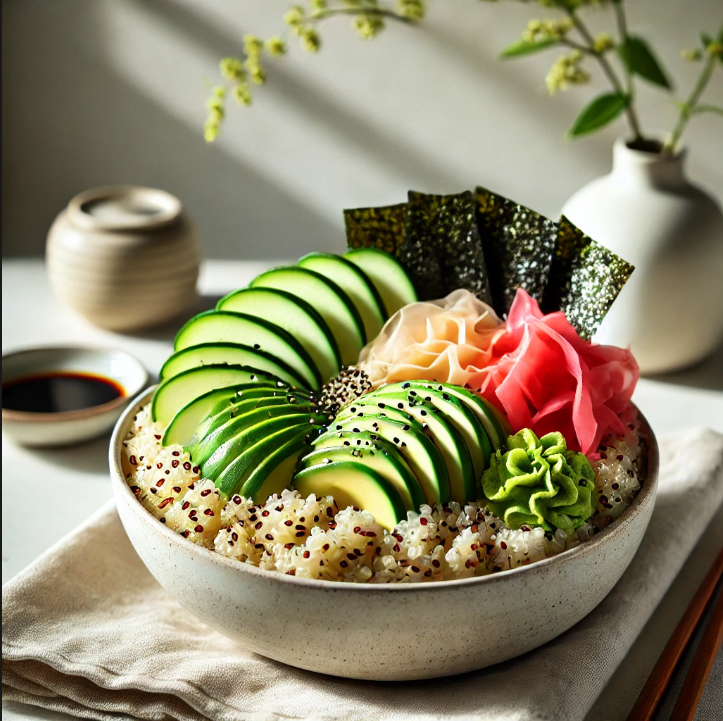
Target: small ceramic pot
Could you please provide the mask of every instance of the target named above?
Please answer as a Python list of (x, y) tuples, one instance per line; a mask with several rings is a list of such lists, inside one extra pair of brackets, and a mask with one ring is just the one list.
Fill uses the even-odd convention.
[(586, 543), (548, 559), (500, 573), (470, 579), (410, 584), (355, 584), (306, 579), (265, 570), (226, 557), (188, 541), (152, 516), (139, 502), (124, 478), (121, 462), (122, 444), (133, 422), (133, 415), (151, 398), (151, 389), (133, 402), (116, 426), (110, 446), (111, 481), (121, 521), (138, 555), (159, 583), (185, 608), (208, 625), (252, 651), (293, 666), (330, 675), (369, 680), (397, 681), (440, 677), (472, 671), (516, 657), (560, 635), (592, 611), (613, 588), (636, 553), (651, 518), (658, 480), (658, 448), (652, 431), (646, 422), (641, 429), (648, 443), (648, 474), (638, 495), (620, 517)]
[(685, 150), (671, 157), (629, 148), (621, 138), (614, 146), (612, 173), (588, 184), (572, 196), (561, 212), (590, 236), (635, 266), (635, 270), (602, 323), (594, 341), (619, 346), (630, 346), (643, 373), (658, 373), (685, 367), (703, 359), (723, 342), (723, 213), (714, 200), (699, 188), (689, 182), (684, 173)]
[(119, 186), (90, 190), (75, 196), (56, 219), (49, 232), (46, 255), (51, 284), (56, 295), (96, 325), (113, 331), (128, 331), (158, 324), (174, 317), (195, 299), (200, 260), (200, 247), (196, 227), (182, 212), (180, 201), (165, 191), (131, 186)]
[(2, 431), (20, 445), (45, 447), (69, 445), (93, 439), (107, 433), (113, 426), (129, 403), (148, 383), (148, 374), (142, 364), (132, 356), (122, 351), (109, 349), (76, 347), (54, 348), (33, 348), (2, 355), (2, 385), (27, 377), (62, 372), (85, 373), (110, 379), (116, 383), (123, 392), (121, 396), (103, 404), (71, 411), (47, 413), (21, 411), (2, 408)]

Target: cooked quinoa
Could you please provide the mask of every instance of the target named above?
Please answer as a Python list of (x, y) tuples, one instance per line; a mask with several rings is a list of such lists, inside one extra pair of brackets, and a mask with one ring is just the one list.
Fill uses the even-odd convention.
[(160, 521), (189, 540), (235, 560), (268, 570), (301, 577), (334, 581), (384, 583), (452, 580), (486, 575), (539, 561), (581, 544), (621, 515), (634, 499), (644, 475), (644, 450), (634, 409), (624, 419), (628, 432), (621, 438), (605, 437), (597, 459), (592, 459), (599, 499), (594, 516), (568, 536), (562, 529), (551, 533), (539, 527), (512, 529), (477, 503), (423, 506), (387, 533), (369, 512), (355, 508), (339, 509), (333, 498), (301, 497), (297, 491), (286, 490), (260, 504), (237, 495), (225, 500), (211, 480), (201, 478), (199, 469), (181, 446), (161, 446), (163, 428), (151, 421), (148, 405), (138, 413), (123, 447), (122, 463), (127, 482), (144, 507)]

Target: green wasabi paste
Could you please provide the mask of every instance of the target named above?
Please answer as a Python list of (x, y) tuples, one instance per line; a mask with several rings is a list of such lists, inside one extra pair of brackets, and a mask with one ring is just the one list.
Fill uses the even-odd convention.
[(522, 526), (540, 526), (546, 530), (561, 529), (569, 534), (592, 516), (596, 503), (594, 471), (586, 457), (581, 453), (567, 450), (566, 441), (560, 432), (552, 432), (539, 439), (531, 429), (524, 429), (507, 438), (507, 449), (501, 448), (492, 456), (490, 466), (482, 478), (483, 504), (493, 513), (504, 520), (511, 528), (518, 529)]

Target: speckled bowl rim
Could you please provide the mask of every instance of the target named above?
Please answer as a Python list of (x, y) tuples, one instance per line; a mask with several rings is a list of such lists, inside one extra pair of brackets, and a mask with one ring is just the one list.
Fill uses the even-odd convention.
[(433, 590), (452, 590), (461, 586), (499, 583), (515, 575), (545, 568), (553, 569), (593, 551), (597, 547), (617, 535), (625, 532), (627, 526), (639, 512), (640, 508), (652, 495), (652, 503), (657, 489), (659, 469), (659, 451), (656, 437), (646, 418), (633, 403), (641, 419), (641, 432), (647, 444), (647, 471), (644, 483), (632, 503), (618, 518), (588, 541), (554, 556), (523, 566), (480, 577), (431, 582), (388, 584), (351, 583), (301, 578), (263, 569), (228, 558), (202, 546), (191, 543), (161, 523), (141, 505), (129, 487), (123, 474), (120, 458), (121, 447), (126, 433), (121, 434), (129, 418), (149, 401), (155, 387), (151, 387), (135, 398), (115, 425), (109, 448), (109, 460), (112, 483), (117, 504), (120, 500), (129, 501), (129, 507), (145, 523), (149, 523), (162, 538), (181, 547), (198, 558), (229, 567), (241, 574), (249, 573), (276, 582), (318, 590), (342, 590), (357, 593), (422, 593)]
[[(24, 355), (36, 355), (48, 353), (67, 352), (71, 353), (75, 352), (96, 353), (100, 355), (121, 355), (136, 365), (142, 373), (142, 380), (135, 387), (127, 388), (116, 378), (110, 375), (106, 376), (123, 388), (124, 394), (117, 398), (102, 404), (72, 411), (66, 411), (54, 413), (41, 413), (13, 410), (2, 407), (1, 412), (2, 420), (32, 424), (39, 423), (70, 422), (95, 417), (122, 408), (127, 404), (134, 403), (140, 391), (145, 388), (149, 380), (149, 375), (144, 365), (136, 358), (126, 351), (114, 348), (76, 345), (77, 346), (40, 346), (12, 351), (2, 354), (2, 361)], [(79, 368), (76, 372), (85, 372), (102, 377), (101, 374), (83, 370)], [(7, 381), (9, 382), (20, 379), (25, 375), (20, 375)]]

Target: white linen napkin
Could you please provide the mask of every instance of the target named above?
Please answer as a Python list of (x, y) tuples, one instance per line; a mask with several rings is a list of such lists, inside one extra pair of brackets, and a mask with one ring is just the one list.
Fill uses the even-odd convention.
[[(569, 721), (583, 719), (668, 588), (723, 499), (723, 435), (700, 428), (661, 439), (661, 473), (658, 499), (651, 523), (637, 556), (611, 594), (585, 619), (562, 636), (528, 655), (482, 671), (433, 681), (394, 683), (353, 681), (308, 673), (255, 655), (203, 625), (168, 596), (146, 570), (129, 543), (114, 508), (110, 504), (3, 587), (2, 681), (4, 698), (69, 713), (77, 718), (112, 720), (123, 718), (192, 720), (199, 719), (274, 721), (281, 719), (385, 719), (526, 720)], [(718, 684), (713, 702), (712, 708), (723, 708), (723, 691)]]

